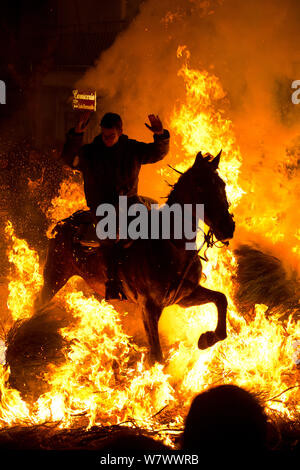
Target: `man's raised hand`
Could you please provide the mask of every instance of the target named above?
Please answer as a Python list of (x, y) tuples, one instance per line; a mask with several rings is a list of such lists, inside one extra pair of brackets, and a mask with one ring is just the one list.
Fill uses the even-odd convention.
[(86, 129), (87, 126), (89, 122), (90, 116), (92, 112), (91, 110), (86, 110), (81, 113), (81, 114), (78, 122), (75, 128), (75, 133), (83, 133)]
[(155, 114), (149, 114), (148, 117), (151, 125), (150, 126), (146, 123), (145, 122), (145, 126), (154, 133), (157, 134), (163, 134), (163, 126), (161, 121), (159, 117), (154, 115)]

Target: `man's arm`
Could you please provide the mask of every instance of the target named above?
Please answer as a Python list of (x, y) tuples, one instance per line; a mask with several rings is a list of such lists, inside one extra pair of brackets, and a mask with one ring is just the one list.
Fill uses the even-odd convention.
[(158, 116), (150, 115), (149, 114), (149, 118), (151, 126), (145, 124), (147, 128), (153, 132), (154, 136), (154, 143), (146, 143), (138, 142), (138, 153), (140, 157), (140, 161), (142, 164), (155, 163), (163, 159), (167, 154), (169, 150), (169, 140), (170, 136), (169, 131), (163, 129), (163, 125)]
[(84, 133), (89, 121), (90, 111), (88, 112), (84, 112), (75, 128), (70, 129), (66, 136), (66, 141), (63, 148), (62, 152), (61, 157), (65, 163), (73, 169), (81, 170), (81, 160), (83, 159), (84, 155), (83, 139)]

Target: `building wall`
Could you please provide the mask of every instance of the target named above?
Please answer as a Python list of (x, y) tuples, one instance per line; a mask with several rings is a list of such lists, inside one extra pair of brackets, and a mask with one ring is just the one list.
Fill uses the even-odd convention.
[(111, 1), (103, 0), (85, 0), (84, 3), (80, 0), (65, 0), (61, 2), (58, 2), (57, 13), (57, 20), (59, 26), (75, 25), (80, 26), (84, 29), (88, 24), (95, 23), (99, 23), (108, 21), (123, 20), (124, 6), (126, 11), (126, 3), (121, 0), (115, 0)]
[(65, 133), (75, 115), (72, 110), (70, 98), (74, 84), (94, 62), (100, 55), (102, 51), (110, 47), (118, 34), (127, 27), (138, 11), (141, 0), (30, 0), (26, 2), (18, 1), (19, 8), (15, 21), (15, 27), (17, 40), (13, 50), (16, 64), (14, 74), (18, 89), (22, 89), (22, 104), (19, 119), (19, 128), (21, 132), (32, 137), (39, 147), (51, 145), (64, 140)]

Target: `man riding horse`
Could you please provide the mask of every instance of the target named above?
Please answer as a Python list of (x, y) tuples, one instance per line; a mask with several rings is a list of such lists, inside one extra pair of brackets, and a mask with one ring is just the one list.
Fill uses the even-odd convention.
[[(69, 130), (61, 156), (65, 163), (73, 169), (81, 171), (83, 175), (85, 196), (87, 204), (90, 210), (90, 223), (85, 230), (81, 230), (81, 244), (88, 246), (99, 246), (95, 231), (96, 213), (97, 208), (100, 204), (107, 203), (113, 204), (117, 208), (119, 195), (127, 196), (129, 205), (140, 201), (137, 194), (139, 173), (142, 164), (156, 163), (164, 158), (169, 150), (169, 132), (165, 130), (158, 116), (149, 115), (150, 126), (145, 124), (154, 134), (154, 143), (145, 143), (130, 139), (123, 133), (121, 116), (114, 113), (106, 113), (100, 122), (101, 132), (92, 143), (83, 145), (83, 136), (89, 121), (90, 112), (85, 112), (80, 119), (76, 127)], [(107, 240), (100, 245), (105, 260), (107, 279), (105, 300), (125, 298), (120, 282), (117, 278), (117, 271), (116, 267), (117, 259), (116, 242), (112, 240)]]

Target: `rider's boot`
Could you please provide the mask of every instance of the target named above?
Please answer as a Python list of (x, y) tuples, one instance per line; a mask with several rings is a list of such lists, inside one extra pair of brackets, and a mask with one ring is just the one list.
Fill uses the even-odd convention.
[(105, 284), (106, 291), (105, 294), (105, 300), (111, 300), (115, 299), (122, 300), (126, 300), (127, 298), (123, 291), (122, 284), (118, 278), (117, 270), (119, 258), (119, 249), (114, 243), (110, 246), (106, 246), (102, 248), (102, 252), (105, 259), (107, 280)]
[(96, 248), (100, 246), (100, 243), (98, 238), (96, 234), (96, 227), (95, 223), (92, 222), (87, 224), (82, 224), (82, 226), (80, 229), (80, 234), (79, 236), (80, 240), (80, 244), (83, 246), (92, 248)]

